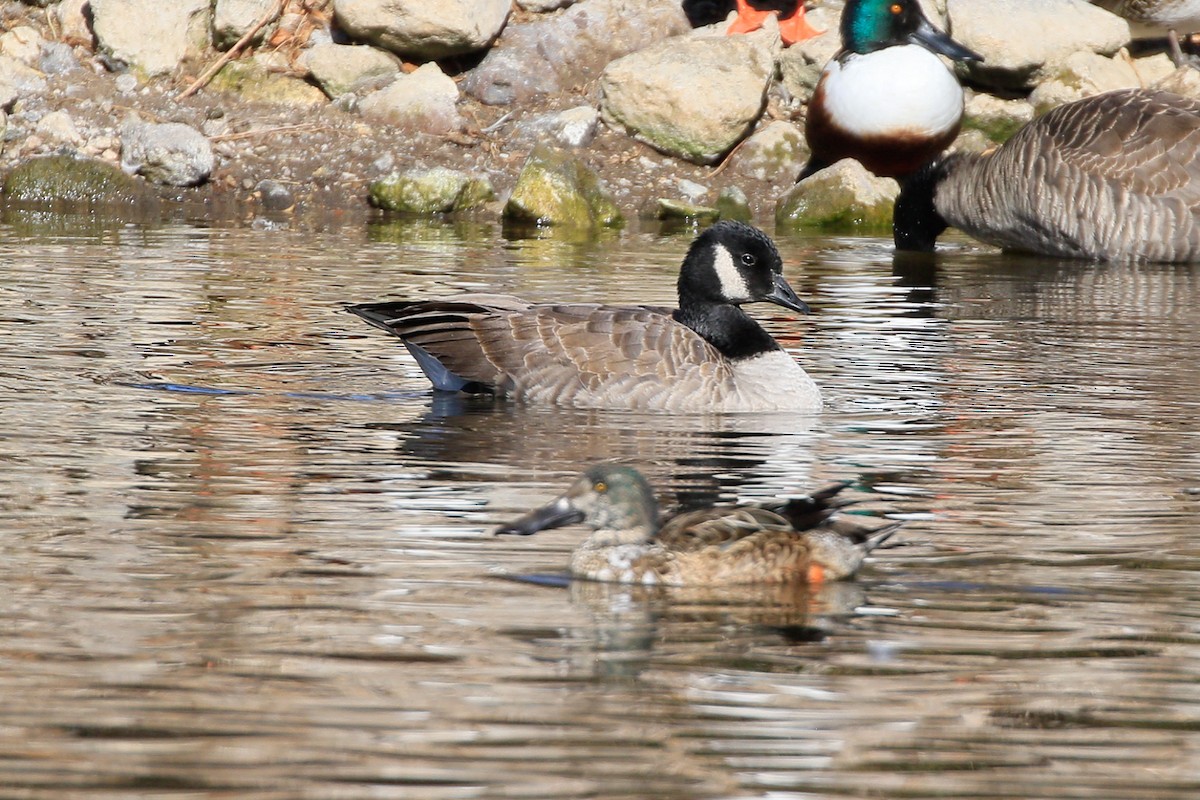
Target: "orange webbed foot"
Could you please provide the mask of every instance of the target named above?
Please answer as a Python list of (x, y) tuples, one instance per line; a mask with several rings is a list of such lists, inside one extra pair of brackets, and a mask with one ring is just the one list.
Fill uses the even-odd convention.
[(767, 16), (775, 12), (769, 11), (760, 11), (749, 6), (745, 0), (736, 0), (737, 17), (728, 29), (726, 34), (747, 33), (760, 29)]
[(805, 18), (805, 8), (801, 1), (797, 6), (796, 13), (790, 17), (780, 20), (779, 25), (781, 37), (785, 45), (790, 45), (813, 38), (825, 32), (813, 28)]

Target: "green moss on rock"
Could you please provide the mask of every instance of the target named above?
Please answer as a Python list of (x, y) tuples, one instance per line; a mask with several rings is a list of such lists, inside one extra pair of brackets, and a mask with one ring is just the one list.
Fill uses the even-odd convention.
[(704, 206), (667, 198), (659, 198), (656, 203), (654, 215), (656, 219), (668, 220), (673, 219), (686, 219), (704, 222), (715, 222), (721, 215), (717, 208)]
[(458, 212), (474, 208), (494, 198), (495, 194), (492, 185), (486, 178), (473, 177), (461, 172), (439, 167), (394, 174), (374, 182), (369, 189), (369, 199), (372, 205), (387, 210), (423, 214)]
[(620, 226), (624, 221), (623, 216), (613, 201), (601, 189), (596, 175), (583, 164), (562, 150), (541, 144), (533, 150), (522, 169), (503, 214), (507, 220), (582, 229), (590, 229)]
[(890, 230), (895, 198), (898, 193), (898, 185), (893, 180), (876, 178), (868, 173), (858, 163), (846, 160), (820, 172), (797, 185), (780, 199), (776, 209), (776, 225), (779, 230), (821, 229), (830, 231), (879, 232)]
[(260, 64), (248, 60), (231, 62), (219, 71), (210, 84), (213, 89), (237, 94), (246, 100), (296, 106), (323, 105), (329, 100), (321, 89), (300, 79), (272, 73)]
[(748, 223), (752, 221), (753, 215), (747, 196), (741, 189), (735, 186), (728, 186), (721, 190), (716, 201), (716, 208), (721, 219), (730, 219)]
[(27, 160), (13, 168), (5, 177), (2, 190), (9, 200), (26, 203), (136, 203), (153, 197), (143, 182), (126, 174), (109, 163), (93, 159), (78, 159), (68, 156), (51, 156)]

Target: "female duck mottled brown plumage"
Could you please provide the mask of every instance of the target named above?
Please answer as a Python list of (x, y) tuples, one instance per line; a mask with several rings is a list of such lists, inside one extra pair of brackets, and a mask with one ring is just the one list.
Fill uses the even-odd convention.
[(1061, 106), (1028, 124), (1002, 146), (983, 154), (955, 153), (936, 162), (905, 182), (895, 207), (894, 234), (897, 249), (932, 250), (938, 235), (951, 225), (982, 241), (1010, 250), (1054, 256), (1109, 261), (1200, 261), (1200, 101), (1161, 91), (1131, 89), (1105, 93)]
[(643, 476), (631, 467), (607, 464), (590, 468), (558, 499), (497, 530), (497, 534), (529, 535), (542, 530), (582, 522), (594, 531), (575, 551), (569, 564), (572, 575), (596, 581), (632, 584), (679, 586), (718, 586), (759, 583), (818, 582), (850, 577), (859, 570), (866, 554), (890, 537), (898, 525), (869, 529), (833, 515), (839, 505), (836, 497), (846, 484), (835, 484), (808, 497), (783, 500), (768, 504), (703, 508), (674, 515), (660, 522), (652, 490)]

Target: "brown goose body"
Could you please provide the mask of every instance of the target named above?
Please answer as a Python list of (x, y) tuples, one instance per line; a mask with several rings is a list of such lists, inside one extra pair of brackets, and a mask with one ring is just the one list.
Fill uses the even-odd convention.
[(437, 390), (495, 393), (522, 401), (581, 407), (695, 413), (778, 411), (812, 411), (820, 407), (820, 394), (814, 382), (762, 327), (739, 308), (740, 303), (767, 300), (798, 311), (808, 310), (782, 278), (778, 253), (763, 233), (741, 223), (719, 223), (698, 236), (684, 262), (679, 281), (680, 309), (651, 306), (615, 306), (581, 303), (531, 303), (512, 296), (471, 294), (429, 301), (369, 303), (347, 309), (371, 323), (401, 338)]
[(641, 474), (627, 467), (600, 465), (583, 474), (564, 495), (496, 532), (503, 534), (529, 534), (581, 520), (594, 531), (574, 552), (570, 561), (571, 575), (589, 580), (630, 584), (674, 586), (721, 586), (802, 582), (815, 583), (852, 577), (868, 553), (892, 535), (897, 525), (873, 528), (834, 514), (843, 504), (837, 496), (847, 484), (834, 484), (810, 495), (766, 504), (710, 507), (684, 512), (659, 521), (650, 488)]
[(1200, 260), (1200, 102), (1166, 92), (1131, 89), (1101, 94), (1059, 107), (1031, 122), (1000, 147), (985, 154), (953, 154), (906, 181), (896, 205), (894, 232), (899, 249), (930, 250), (947, 223), (982, 241), (1013, 251), (1091, 260), (1188, 262)]

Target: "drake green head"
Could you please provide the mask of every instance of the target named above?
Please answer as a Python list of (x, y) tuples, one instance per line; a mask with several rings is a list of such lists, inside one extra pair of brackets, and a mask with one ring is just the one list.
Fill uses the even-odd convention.
[(961, 61), (980, 61), (983, 57), (954, 40), (928, 20), (917, 0), (848, 0), (841, 19), (842, 48), (825, 67), (808, 106), (805, 132), (812, 156), (797, 180), (801, 180), (842, 159), (852, 158), (879, 176), (903, 179), (934, 159), (954, 141), (961, 124), (964, 98), (961, 85), (939, 56)]
[(888, 47), (905, 44), (914, 44), (956, 60), (967, 61), (982, 61), (983, 57), (959, 43), (931, 23), (916, 0), (848, 0), (843, 12), (840, 29), (843, 49), (854, 53), (865, 54)]

